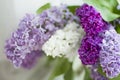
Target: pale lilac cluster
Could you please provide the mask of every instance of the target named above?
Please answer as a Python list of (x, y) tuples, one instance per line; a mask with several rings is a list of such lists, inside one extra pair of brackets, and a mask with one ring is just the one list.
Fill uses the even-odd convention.
[(117, 34), (117, 33), (114, 28), (110, 26), (108, 30), (106, 30), (106, 31), (103, 35), (104, 40), (103, 38), (102, 43), (101, 45), (100, 43), (101, 48), (100, 55), (100, 63), (102, 67), (104, 72), (106, 73), (107, 77), (112, 78), (118, 76), (120, 73), (120, 34)]
[(93, 65), (90, 67), (91, 71), (91, 78), (94, 80), (110, 80), (108, 78), (102, 75), (98, 72), (98, 66), (100, 65), (96, 64), (94, 65)]
[[(40, 57), (41, 53), (41, 49), (40, 48), (42, 43), (43, 43), (42, 39), (43, 40), (40, 34), (41, 34), (40, 30), (33, 28), (30, 29), (26, 27), (19, 27), (14, 33), (13, 31), (11, 38), (8, 39), (5, 46), (6, 54), (8, 59), (10, 59), (15, 66), (15, 67), (19, 67), (22, 66), (26, 68), (28, 68), (34, 64), (38, 58), (39, 57)], [(28, 57), (30, 58), (29, 60), (25, 58), (30, 55), (30, 54), (35, 56), (35, 55), (37, 56), (33, 58), (35, 59), (31, 58), (34, 56)], [(25, 66), (29, 64), (30, 64), (30, 66)], [(26, 63), (26, 62), (30, 62), (31, 63)]]
[(25, 68), (30, 68), (35, 64), (37, 60), (40, 56), (42, 51), (41, 50), (43, 44), (53, 35), (56, 30), (63, 28), (66, 24), (71, 22), (74, 21), (78, 21), (78, 19), (70, 12), (69, 11), (66, 6), (62, 6), (60, 7), (52, 7), (49, 9), (44, 11), (40, 14), (39, 15), (27, 14), (26, 15), (21, 21), (19, 25), (19, 28), (14, 32), (12, 34), (11, 38), (8, 39), (5, 46), (5, 49), (7, 57), (15, 66), (15, 67), (19, 67), (21, 66)]
[(104, 21), (101, 16), (99, 12), (96, 11), (93, 7), (86, 4), (83, 5), (79, 8), (76, 10), (76, 15), (80, 18), (80, 22), (83, 28), (86, 33), (86, 34), (83, 39), (81, 43), (81, 45), (78, 51), (78, 52), (80, 56), (80, 58), (83, 64), (88, 65), (92, 65), (96, 63), (99, 59), (100, 46), (97, 44), (101, 43), (102, 40), (101, 33), (103, 33), (106, 28), (107, 30), (107, 22)]

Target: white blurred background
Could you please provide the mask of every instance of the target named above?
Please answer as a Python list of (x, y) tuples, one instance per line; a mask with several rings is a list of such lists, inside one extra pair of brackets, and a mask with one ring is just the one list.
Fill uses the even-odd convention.
[[(46, 3), (50, 2), (53, 5), (60, 5), (61, 3), (69, 5), (78, 5), (82, 4), (82, 1), (80, 0), (0, 0), (0, 80), (47, 80), (45, 76), (46, 76), (50, 69), (41, 69), (44, 68), (44, 63), (40, 63), (41, 59), (42, 61), (42, 62), (46, 60), (43, 58), (41, 58), (39, 62), (34, 68), (30, 70), (20, 69), (15, 69), (11, 63), (6, 59), (4, 51), (4, 46), (5, 40), (11, 35), (11, 31), (12, 32), (16, 29), (20, 19), (27, 13), (35, 13), (38, 8)], [(59, 80), (61, 80), (60, 78)]]

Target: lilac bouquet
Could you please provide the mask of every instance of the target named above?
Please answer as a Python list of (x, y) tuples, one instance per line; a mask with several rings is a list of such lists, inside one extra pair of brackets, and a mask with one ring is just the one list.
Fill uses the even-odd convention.
[(100, 74), (97, 71), (97, 67), (95, 71), (95, 68), (92, 66), (96, 65), (96, 64), (101, 66), (103, 70), (103, 72), (105, 72), (107, 77), (109, 78), (113, 78), (119, 75), (120, 73), (120, 66), (119, 62), (120, 56), (120, 42), (120, 34), (117, 33), (112, 25), (109, 23), (103, 20), (99, 12), (93, 8), (93, 7), (86, 4), (85, 4), (76, 10), (76, 14), (80, 19), (80, 24), (81, 24), (83, 28), (86, 33), (86, 34), (82, 40), (81, 45), (78, 51), (81, 60), (84, 65), (91, 65), (92, 69), (93, 77), (94, 75), (93, 79), (98, 80), (108, 80), (107, 78), (103, 79), (102, 75), (97, 78), (97, 76)]
[[(119, 16), (117, 11), (116, 14), (112, 13), (111, 9), (110, 8), (112, 7), (106, 6), (111, 10), (107, 11), (114, 16), (109, 17), (109, 15), (104, 14), (101, 9), (103, 8), (102, 5), (106, 7), (102, 2), (99, 4), (94, 4), (95, 0), (94, 0), (87, 4), (86, 3), (80, 6), (72, 6), (62, 5), (58, 7), (59, 6), (50, 6), (50, 4), (47, 4), (43, 6), (38, 10), (37, 14), (26, 14), (20, 22), (17, 29), (13, 32), (10, 38), (8, 38), (5, 44), (5, 51), (6, 55), (10, 62), (12, 62), (16, 68), (18, 68), (22, 67), (28, 69), (32, 69), (37, 63), (39, 58), (44, 57), (51, 58), (54, 62), (56, 66), (51, 74), (51, 75), (48, 80), (53, 80), (57, 77), (61, 75), (64, 80), (76, 80), (77, 75), (79, 74), (85, 76), (82, 80), (112, 80), (116, 80), (120, 79), (119, 77), (120, 71), (120, 35), (118, 32), (119, 28), (115, 25), (119, 25), (120, 24), (114, 22), (119, 21), (120, 14)], [(49, 63), (53, 63), (50, 60)]]

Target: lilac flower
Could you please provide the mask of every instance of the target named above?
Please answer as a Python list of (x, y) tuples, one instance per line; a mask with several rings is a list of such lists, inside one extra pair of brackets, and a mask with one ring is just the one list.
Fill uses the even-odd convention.
[(80, 22), (83, 28), (86, 33), (86, 34), (83, 39), (81, 43), (81, 45), (78, 51), (78, 52), (80, 56), (80, 58), (83, 64), (88, 65), (92, 65), (96, 63), (98, 61), (99, 57), (100, 48), (99, 44), (102, 42), (102, 38), (101, 35), (105, 30), (106, 28), (107, 30), (107, 22), (104, 21), (100, 15), (100, 13), (96, 11), (93, 7), (86, 4), (84, 4), (84, 5), (77, 9), (76, 11), (76, 15), (80, 18)]
[[(5, 47), (6, 51), (7, 58), (11, 60), (16, 67), (18, 67), (22, 66), (26, 68), (28, 67), (26, 66), (24, 66), (25, 64), (24, 62), (24, 65), (23, 65), (23, 61), (29, 61), (26, 59), (26, 55), (30, 54), (33, 55), (35, 55), (35, 52), (37, 52), (36, 57), (36, 59), (32, 59), (32, 56), (31, 56), (29, 60), (31, 59), (32, 63), (30, 64), (32, 64), (37, 61), (36, 60), (39, 56), (40, 58), (41, 52), (40, 53), (41, 48), (40, 50), (41, 45), (43, 42), (41, 38), (42, 38), (40, 35), (40, 31), (36, 29), (31, 29), (31, 30), (27, 28), (20, 28), (18, 29), (12, 34), (11, 38), (7, 40), (6, 45)], [(24, 60), (25, 59), (27, 60)]]
[(26, 54), (25, 58), (22, 63), (22, 67), (24, 67), (30, 69), (36, 64), (37, 60), (41, 55), (40, 53), (43, 53), (41, 51), (37, 50), (35, 51), (30, 52), (32, 53)]
[(81, 47), (79, 48), (78, 52), (80, 56), (80, 58), (83, 64), (87, 65), (90, 64), (88, 65), (93, 65), (94, 64), (98, 61), (100, 48), (98, 44), (99, 44), (102, 39), (101, 37), (97, 36), (86, 36), (88, 35), (84, 36), (84, 37), (81, 43)]
[(100, 54), (100, 63), (102, 67), (104, 72), (106, 73), (107, 77), (112, 78), (118, 76), (120, 73), (120, 34), (117, 34), (117, 33), (114, 28), (110, 26), (110, 28), (104, 32), (106, 33), (102, 35), (104, 36), (103, 37), (102, 44), (100, 44), (101, 49)]
[(81, 7), (76, 10), (76, 15), (80, 18), (80, 22), (83, 28), (87, 34), (91, 35), (96, 34), (104, 30), (105, 28), (106, 30), (106, 23), (102, 18), (99, 12), (96, 11), (94, 7), (93, 9), (93, 7), (86, 4), (82, 5)]
[(25, 68), (32, 68), (32, 66), (34, 66), (37, 60), (40, 56), (42, 52), (41, 49), (44, 43), (53, 35), (55, 31), (59, 29), (64, 28), (64, 26), (68, 23), (72, 22), (73, 21), (78, 21), (78, 19), (70, 12), (69, 11), (66, 6), (63, 6), (59, 7), (51, 7), (50, 9), (43, 11), (44, 12), (38, 15), (28, 14), (23, 18), (19, 24), (19, 28), (12, 34), (11, 38), (8, 39), (5, 46), (5, 50), (7, 57), (15, 66), (15, 67), (19, 67), (21, 66)]

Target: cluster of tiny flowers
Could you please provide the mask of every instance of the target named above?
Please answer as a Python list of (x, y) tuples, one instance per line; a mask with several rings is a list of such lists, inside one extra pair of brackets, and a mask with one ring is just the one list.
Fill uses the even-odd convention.
[(81, 7), (76, 10), (76, 14), (80, 19), (80, 23), (87, 34), (92, 35), (96, 34), (103, 31), (105, 29), (106, 29), (105, 25), (106, 27), (106, 23), (102, 18), (99, 12), (96, 11), (94, 7), (93, 9), (93, 7), (86, 4), (82, 5)]
[(69, 11), (66, 6), (63, 6), (59, 7), (52, 7), (49, 9), (44, 11), (40, 14), (39, 15), (27, 14), (26, 15), (21, 21), (19, 25), (19, 28), (14, 32), (12, 34), (11, 38), (8, 39), (5, 46), (5, 50), (7, 57), (15, 66), (15, 67), (19, 67), (21, 66), (25, 68), (31, 68), (36, 62), (38, 58), (39, 57), (40, 57), (42, 51), (41, 50), (43, 49), (41, 49), (44, 43), (53, 35), (55, 31), (59, 29), (64, 28), (64, 26), (68, 23), (72, 22), (73, 21), (78, 21), (78, 19), (70, 12)]
[[(88, 65), (94, 65), (99, 59), (100, 63), (100, 64), (103, 70), (106, 74), (107, 77), (112, 78), (113, 78), (119, 75), (120, 73), (120, 42), (120, 35), (118, 34), (117, 33), (113, 27), (113, 26), (106, 24), (108, 23), (104, 21), (100, 15), (93, 7), (86, 4), (84, 4), (84, 5), (77, 9), (76, 12), (77, 16), (80, 18), (80, 22), (83, 28), (86, 33), (86, 34), (82, 40), (81, 45), (81, 46), (78, 51), (80, 56), (80, 58), (83, 64)], [(103, 77), (99, 75), (96, 70), (92, 70), (93, 76), (95, 80), (107, 80), (103, 78), (104, 79), (100, 78)], [(117, 22), (120, 20), (116, 20)]]
[(80, 58), (83, 64), (88, 65), (92, 65), (96, 63), (96, 60), (97, 62), (99, 58), (99, 54), (100, 48), (98, 44), (101, 43), (102, 40), (101, 33), (105, 32), (104, 31), (107, 27), (106, 28), (107, 23), (104, 21), (100, 15), (101, 14), (97, 12), (93, 7), (86, 4), (83, 5), (79, 8), (76, 10), (76, 15), (80, 18), (80, 22), (83, 28), (86, 33), (86, 34), (82, 40), (81, 45), (78, 51), (78, 52), (80, 56)]
[(91, 73), (91, 78), (94, 80), (108, 80), (108, 78), (104, 76), (99, 73), (97, 68), (98, 68), (99, 65), (97, 64), (95, 64), (90, 67)]
[(98, 44), (99, 44), (102, 39), (101, 37), (97, 36), (84, 36), (84, 38), (82, 40), (81, 45), (78, 51), (80, 56), (80, 58), (83, 64), (88, 65), (88, 64), (91, 65), (95, 64), (95, 62), (97, 62), (99, 58), (99, 54), (100, 48)]
[[(39, 47), (41, 47), (37, 44), (40, 44), (41, 38), (39, 34), (40, 34), (40, 31), (36, 29), (29, 29), (25, 27), (24, 28), (22, 27), (21, 29), (21, 27), (14, 32), (12, 34), (11, 38), (8, 39), (6, 43), (5, 47), (7, 58), (11, 60), (16, 67), (22, 66), (26, 68), (30, 68), (29, 64), (32, 65), (36, 62), (36, 60), (40, 55), (40, 51)], [(31, 59), (31, 61), (27, 59), (24, 59), (28, 56), (30, 55), (28, 54), (31, 54), (35, 56), (34, 59)], [(30, 58), (33, 58), (32, 55)], [(27, 66), (25, 66), (26, 64)], [(27, 62), (29, 63), (26, 63)]]
[(117, 34), (117, 33), (114, 28), (110, 26), (108, 30), (107, 29), (103, 35), (103, 37), (102, 44), (100, 44), (101, 48), (100, 55), (100, 63), (102, 67), (104, 72), (106, 73), (107, 77), (112, 78), (118, 76), (120, 73), (120, 34)]
[(81, 27), (76, 22), (72, 22), (72, 23), (67, 24), (64, 29), (63, 29), (56, 31), (56, 33), (43, 45), (42, 49), (46, 54), (54, 57), (58, 56), (59, 57), (63, 56), (70, 57), (74, 54), (75, 54), (79, 47), (80, 41), (84, 33)]

